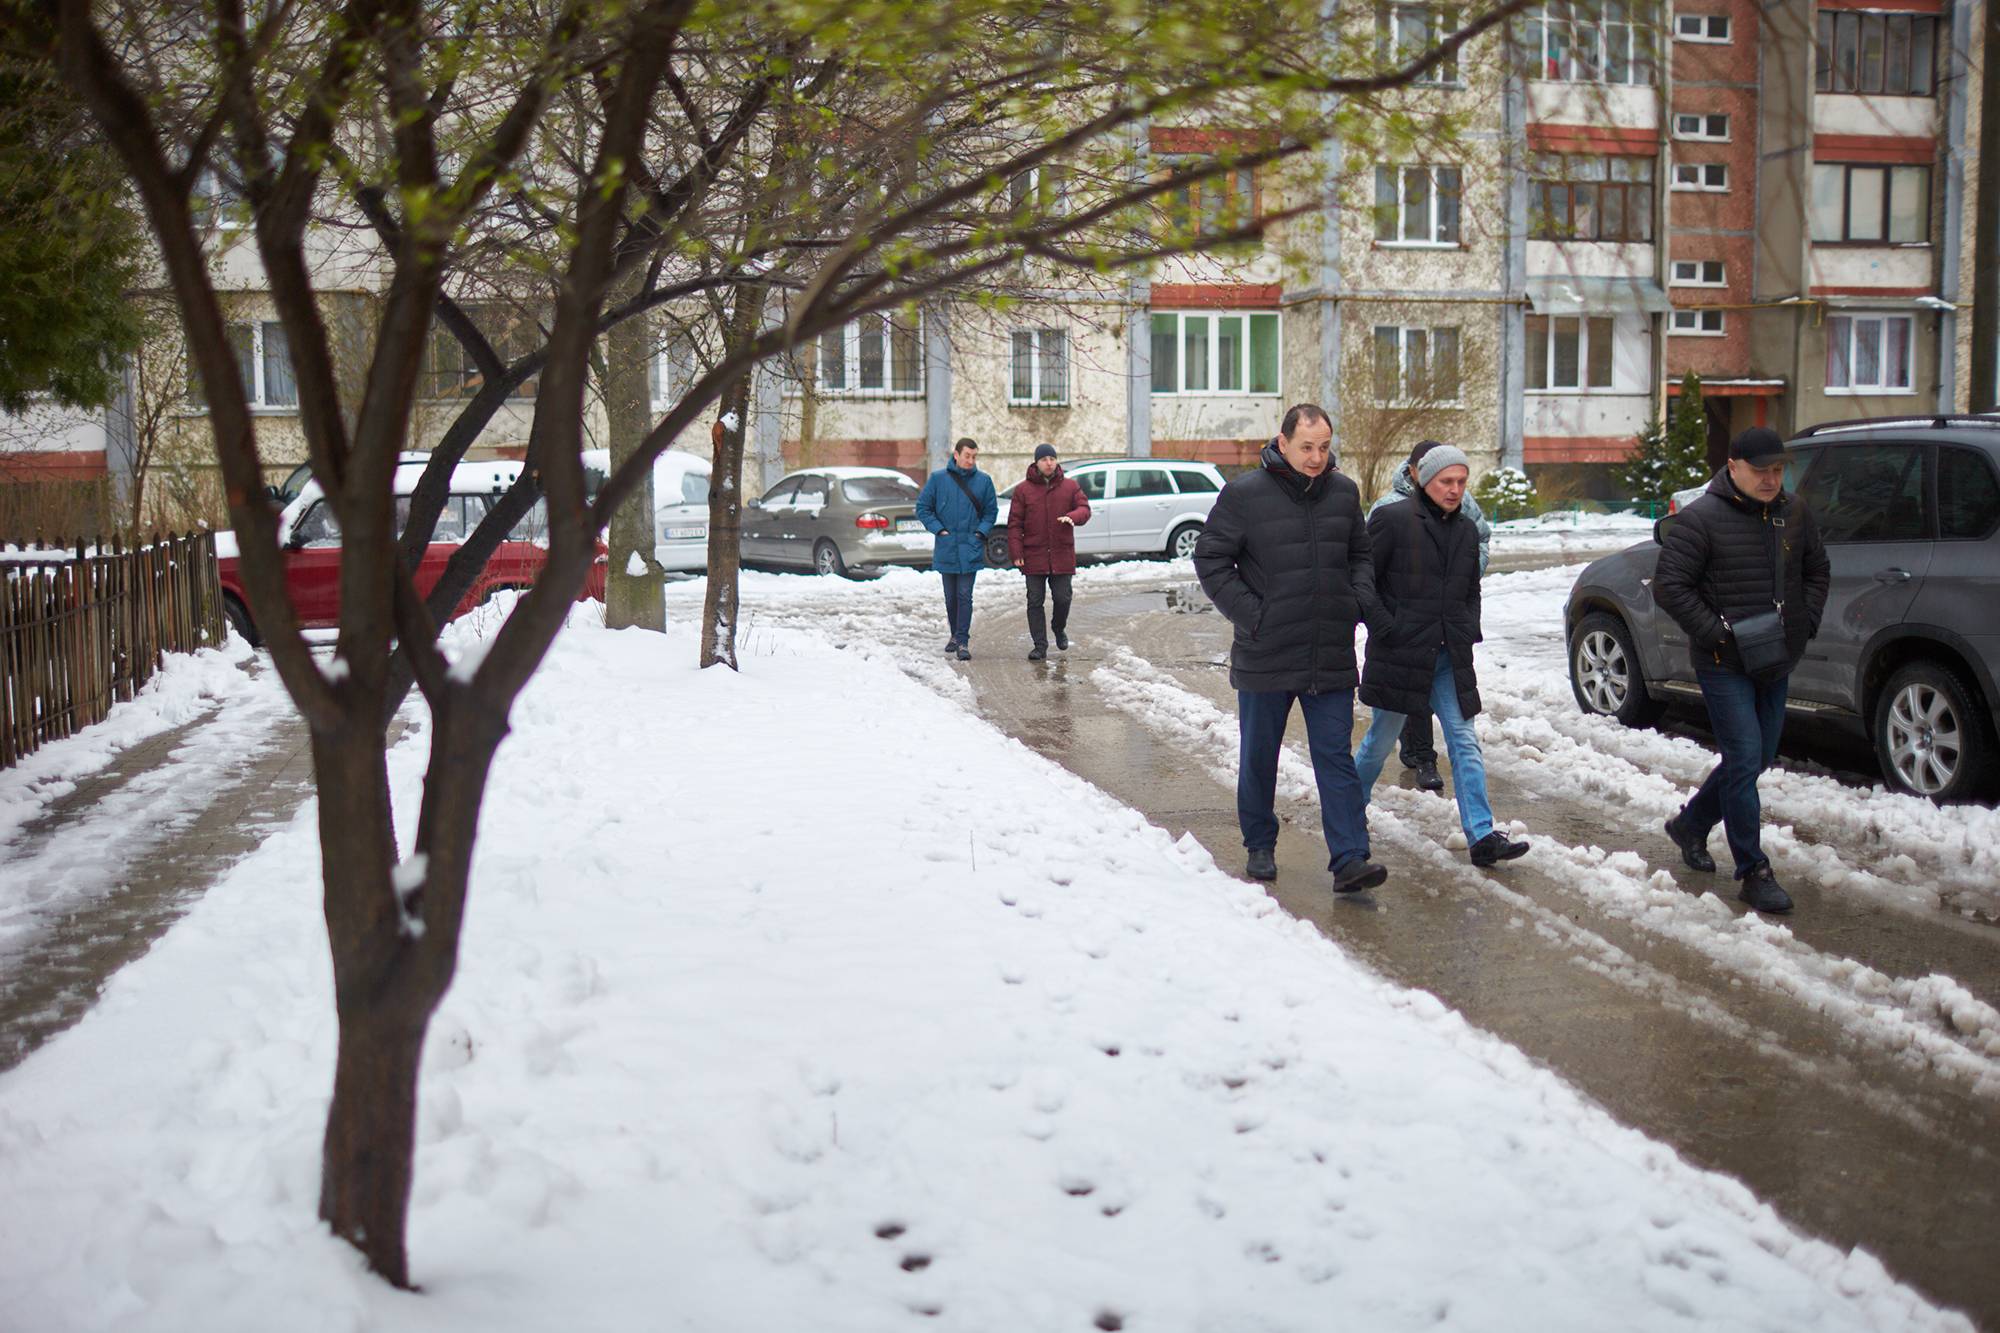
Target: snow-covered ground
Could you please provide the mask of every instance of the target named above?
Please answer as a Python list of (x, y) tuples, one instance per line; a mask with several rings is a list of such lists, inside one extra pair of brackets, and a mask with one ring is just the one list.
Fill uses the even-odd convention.
[[(1966, 1329), (1856, 1254), (1801, 1237), (1733, 1181), (1694, 1170), (1425, 995), (1386, 984), (1209, 859), (969, 715), (942, 655), (936, 580), (902, 573), (869, 585), (756, 575), (746, 579), (742, 674), (692, 670), (698, 584), (671, 590), (679, 626), (666, 637), (574, 627), (519, 704), (486, 807), (461, 968), (428, 1046), (410, 1244), (421, 1296), (386, 1290), (314, 1221), (319, 1144), (335, 1039), (310, 808), (226, 877), (81, 1022), (0, 1081), (0, 1328), (42, 1330), (1001, 1329)], [(391, 758), (399, 823), (413, 825), (426, 737), (422, 718)], [(1549, 591), (1524, 574), (1518, 622), (1526, 639)], [(1088, 570), (1085, 584), (1158, 579), (1158, 565)], [(1010, 572), (981, 580), (982, 606), (1021, 595)], [(1549, 671), (1525, 659), (1494, 682), (1503, 695)]]
[(1630, 513), (1611, 514), (1580, 511), (1555, 511), (1532, 518), (1512, 520), (1494, 525), (1491, 552), (1494, 557), (1558, 554), (1580, 559), (1647, 539), (1654, 527), (1653, 520)]

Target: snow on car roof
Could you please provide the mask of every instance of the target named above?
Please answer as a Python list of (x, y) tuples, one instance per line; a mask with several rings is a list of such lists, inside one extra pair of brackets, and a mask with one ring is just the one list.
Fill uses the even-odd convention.
[(869, 477), (893, 477), (914, 482), (907, 474), (897, 469), (859, 466), (824, 466), (796, 470), (786, 476), (813, 475), (822, 475), (840, 479), (855, 479)]
[[(699, 454), (679, 449), (667, 449), (654, 461), (656, 474), (662, 470), (673, 471), (711, 472), (712, 468), (711, 460)], [(607, 476), (611, 470), (609, 449), (592, 449), (583, 451), (582, 458), (585, 465)]]

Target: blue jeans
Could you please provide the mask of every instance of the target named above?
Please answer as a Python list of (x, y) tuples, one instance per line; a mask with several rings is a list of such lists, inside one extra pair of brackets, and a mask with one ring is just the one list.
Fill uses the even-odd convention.
[(951, 639), (961, 645), (969, 645), (969, 634), (972, 615), (974, 581), (978, 573), (974, 571), (965, 573), (941, 573)]
[[(1444, 731), (1452, 776), (1452, 786), (1462, 826), (1469, 843), (1475, 843), (1494, 830), (1481, 749), (1472, 722), (1460, 712), (1449, 653), (1440, 649), (1435, 666), (1430, 697), (1431, 709)], [(1357, 773), (1365, 793), (1369, 796), (1387, 759), (1401, 735), (1407, 715), (1377, 707), (1355, 758)]]
[(1337, 871), (1351, 861), (1366, 859), (1369, 853), (1363, 794), (1349, 751), (1353, 720), (1354, 692), (1296, 693), (1285, 691), (1239, 691), (1239, 768), (1237, 790), (1239, 822), (1247, 849), (1274, 849), (1278, 832), (1274, 798), (1279, 755), (1293, 702), (1297, 702), (1305, 720), (1309, 750), (1317, 782), (1323, 831), (1329, 852), (1329, 868)]
[(1760, 848), (1761, 805), (1756, 786), (1759, 776), (1775, 759), (1783, 729), (1789, 676), (1764, 684), (1736, 671), (1718, 666), (1697, 666), (1696, 673), (1722, 758), (1685, 807), (1680, 820), (1688, 834), (1705, 836), (1720, 821), (1724, 826), (1737, 880), (1769, 861)]

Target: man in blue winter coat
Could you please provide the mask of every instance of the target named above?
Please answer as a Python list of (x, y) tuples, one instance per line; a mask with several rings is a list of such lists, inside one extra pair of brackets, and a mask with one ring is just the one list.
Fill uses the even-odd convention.
[(944, 654), (968, 661), (974, 580), (983, 565), (986, 538), (997, 520), (997, 495), (991, 479), (977, 467), (978, 444), (969, 437), (958, 440), (950, 463), (929, 476), (916, 503), (916, 516), (934, 536), (933, 567), (942, 577), (950, 634)]

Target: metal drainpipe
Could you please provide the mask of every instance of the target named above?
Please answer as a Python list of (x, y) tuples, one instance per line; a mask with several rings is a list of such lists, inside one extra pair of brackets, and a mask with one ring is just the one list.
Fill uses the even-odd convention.
[[(1527, 210), (1526, 159), (1522, 155), (1525, 141), (1526, 99), (1522, 60), (1509, 59), (1502, 101), (1506, 191), (1502, 280), (1503, 304), (1499, 313), (1499, 459), (1501, 467), (1524, 471), (1525, 399), (1525, 314), (1524, 307)], [(1518, 55), (1515, 19), (1506, 24), (1506, 41), (1510, 54)]]
[[(1128, 408), (1126, 452), (1129, 457), (1150, 457), (1152, 452), (1150, 293), (1150, 276), (1145, 268), (1135, 268), (1129, 281), (1127, 298), (1130, 305), (1127, 330)], [(1142, 183), (1149, 173), (1150, 143), (1150, 119), (1142, 119), (1129, 128), (1134, 160), (1134, 180)]]
[[(1958, 302), (1962, 262), (1964, 196), (1966, 187), (1966, 135), (1969, 107), (1970, 61), (1972, 4), (1953, 6), (1949, 75), (1951, 90), (1946, 109), (1946, 145), (1943, 220), (1937, 294), (1947, 302)], [(1941, 414), (1955, 411), (1959, 373), (1956, 343), (1958, 316), (1955, 310), (1938, 313), (1938, 388), (1936, 408)]]

